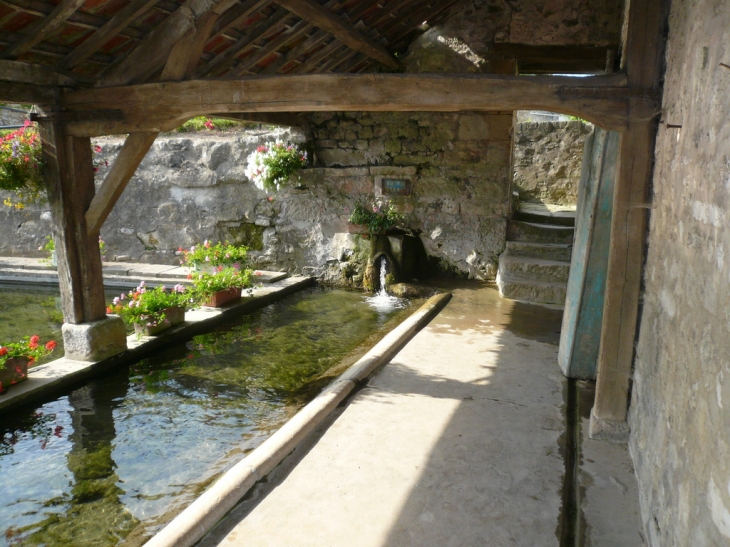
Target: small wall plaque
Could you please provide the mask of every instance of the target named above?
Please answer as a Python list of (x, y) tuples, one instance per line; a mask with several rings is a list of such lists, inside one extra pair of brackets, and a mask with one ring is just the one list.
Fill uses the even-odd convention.
[(412, 189), (412, 185), (410, 180), (406, 179), (386, 178), (382, 178), (382, 195), (389, 195), (410, 196)]

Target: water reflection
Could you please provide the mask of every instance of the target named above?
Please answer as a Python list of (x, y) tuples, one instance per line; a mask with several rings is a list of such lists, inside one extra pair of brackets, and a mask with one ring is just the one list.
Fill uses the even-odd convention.
[(109, 376), (96, 380), (64, 397), (0, 422), (0, 489), (4, 492), (0, 504), (0, 545), (92, 546), (138, 545), (195, 498), (213, 480), (247, 452), (256, 447), (331, 380), (327, 371), (369, 336), (392, 327), (389, 319), (401, 320), (408, 312), (384, 314), (368, 307), (360, 293), (314, 289), (287, 299), (215, 332), (200, 335)]

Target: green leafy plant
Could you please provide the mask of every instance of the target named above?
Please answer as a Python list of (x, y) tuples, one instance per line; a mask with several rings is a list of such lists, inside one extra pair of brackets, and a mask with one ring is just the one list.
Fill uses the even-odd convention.
[(14, 199), (9, 197), (5, 198), (3, 202), (6, 206), (21, 209), (25, 208), (27, 204), (40, 201), (45, 194), (45, 187), (43, 177), (43, 167), (41, 143), (35, 124), (26, 120), (24, 127), (0, 137), (0, 189), (11, 192), (16, 195)]
[(205, 265), (215, 267), (221, 266), (226, 267), (230, 266), (240, 269), (246, 264), (247, 251), (247, 247), (232, 245), (227, 242), (212, 244), (209, 240), (205, 240), (202, 245), (193, 246), (188, 250), (184, 250), (182, 247), (177, 250), (182, 253), (181, 265), (197, 267)]
[(225, 268), (221, 267), (212, 273), (202, 272), (197, 272), (189, 275), (188, 278), (193, 282), (193, 299), (200, 303), (208, 301), (214, 293), (232, 288), (239, 288), (243, 289), (252, 287), (251, 277), (253, 272), (249, 269), (243, 270), (239, 270), (232, 268)]
[(392, 204), (375, 204), (368, 206), (358, 203), (354, 209), (349, 219), (351, 224), (364, 226), (370, 234), (382, 233), (403, 220), (403, 216), (395, 211)]
[(55, 348), (57, 344), (52, 340), (43, 345), (38, 335), (32, 336), (26, 336), (20, 341), (16, 343), (11, 343), (4, 345), (0, 345), (0, 367), (4, 367), (7, 360), (14, 357), (29, 357), (29, 366), (42, 357), (52, 352)]
[[(48, 253), (48, 259), (50, 259), (52, 254), (55, 249), (55, 241), (52, 235), (48, 235), (45, 239), (45, 243), (37, 248), (40, 251), (44, 251)], [(100, 235), (99, 240), (99, 250), (103, 260), (105, 259), (105, 255), (107, 250), (107, 247)]]
[(175, 130), (178, 132), (192, 132), (222, 130), (237, 127), (241, 127), (249, 124), (221, 118), (212, 118), (205, 116), (201, 116), (190, 119)]
[(258, 188), (267, 192), (276, 192), (289, 183), (291, 176), (298, 170), (307, 166), (307, 153), (291, 143), (270, 142), (259, 147), (248, 156), (245, 174)]
[(189, 308), (191, 303), (191, 295), (182, 284), (177, 284), (170, 291), (164, 286), (153, 288), (147, 288), (143, 280), (137, 288), (126, 294), (122, 293), (119, 297), (114, 297), (112, 305), (107, 307), (107, 313), (119, 315), (126, 323), (154, 326), (165, 320), (165, 309), (176, 306)]

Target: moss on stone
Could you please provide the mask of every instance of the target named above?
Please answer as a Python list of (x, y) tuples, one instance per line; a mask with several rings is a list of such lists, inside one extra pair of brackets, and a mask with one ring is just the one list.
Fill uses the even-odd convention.
[(246, 246), (249, 250), (258, 251), (263, 251), (263, 233), (266, 227), (256, 225), (252, 223), (242, 223), (238, 226), (229, 226), (221, 228), (225, 235), (224, 239), (233, 244)]

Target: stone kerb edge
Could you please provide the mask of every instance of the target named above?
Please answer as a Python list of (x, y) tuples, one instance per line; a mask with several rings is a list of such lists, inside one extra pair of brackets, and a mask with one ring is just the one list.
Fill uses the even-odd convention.
[(224, 474), (217, 482), (146, 543), (146, 547), (190, 547), (199, 541), (257, 482), (269, 473), (330, 415), (333, 410), (353, 391), (359, 381), (364, 380), (392, 358), (409, 340), (441, 311), (452, 297), (451, 293), (443, 293), (432, 297), (353, 365), (268, 439)]

